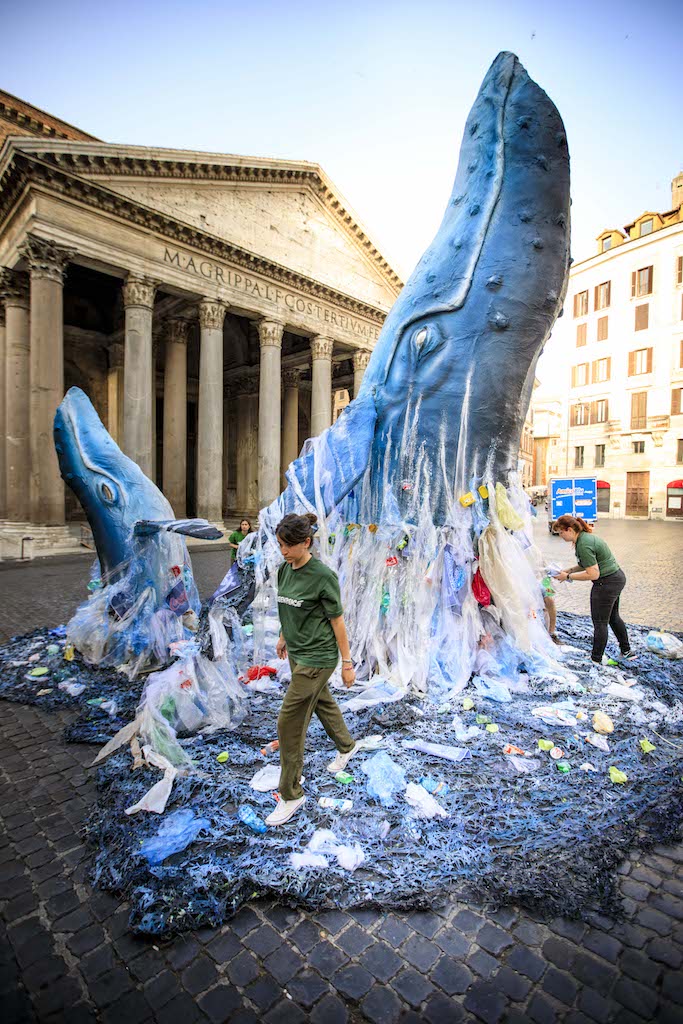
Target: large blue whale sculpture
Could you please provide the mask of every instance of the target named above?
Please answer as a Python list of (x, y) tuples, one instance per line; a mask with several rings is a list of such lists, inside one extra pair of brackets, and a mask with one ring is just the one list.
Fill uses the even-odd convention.
[(75, 386), (69, 390), (55, 413), (54, 438), (61, 474), (82, 505), (91, 528), (99, 562), (95, 594), (76, 613), (66, 631), (89, 661), (126, 667), (133, 676), (143, 668), (167, 663), (169, 642), (190, 638), (201, 606), (182, 534), (217, 540), (222, 533), (203, 519), (176, 520), (168, 500), (142, 470), (120, 450), (105, 428), (86, 394)]
[[(512, 53), (499, 53), (486, 75), (466, 123), (454, 187), (439, 230), (390, 311), (373, 352), (358, 396), (325, 435), (324, 445), (314, 446), (288, 468), (289, 486), (275, 505), (274, 516), (307, 503), (318, 507), (323, 476), (323, 502), (328, 512), (363, 480), (365, 519), (379, 523), (387, 515), (411, 519), (417, 514), (419, 487), (402, 487), (418, 473), (431, 484), (431, 512), (436, 525), (450, 520), (454, 498), (486, 476), (505, 483), (516, 466), (522, 427), (531, 396), (537, 360), (564, 302), (569, 264), (569, 158), (564, 126), (554, 103), (530, 77)], [(325, 449), (325, 472), (319, 465), (321, 448)]]

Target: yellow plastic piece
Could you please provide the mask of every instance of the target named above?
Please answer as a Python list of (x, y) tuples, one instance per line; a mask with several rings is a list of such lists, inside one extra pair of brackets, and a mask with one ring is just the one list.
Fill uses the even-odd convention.
[(486, 731), (487, 731), (491, 733), (496, 733), (500, 730), (498, 724), (495, 723), (491, 723), (486, 725)]
[(469, 697), (465, 697), (462, 702), (462, 708), (466, 711), (474, 709), (474, 701)]
[(460, 496), (459, 500), (462, 506), (465, 507), (471, 506), (475, 502), (475, 498), (472, 492), (468, 492)]
[(68, 643), (65, 647), (64, 652), (64, 659), (68, 661), (73, 661), (74, 657), (75, 650), (73, 644)]
[(555, 745), (552, 740), (544, 739), (538, 739), (538, 745), (539, 749), (547, 752), (553, 749)]
[(482, 484), (478, 488), (478, 492), (482, 499), (486, 500), (489, 496), (489, 492), (486, 486)]
[(612, 720), (604, 713), (600, 711), (596, 711), (593, 716), (592, 723), (594, 731), (601, 734), (611, 734), (614, 730), (614, 726)]
[(610, 780), (614, 783), (619, 784), (623, 784), (628, 781), (628, 776), (623, 772), (618, 769), (614, 766), (611, 766), (609, 769)]
[(222, 764), (227, 762), (229, 759), (229, 754), (226, 750), (217, 755), (217, 761)]
[(522, 519), (512, 506), (509, 500), (506, 489), (503, 484), (499, 482), (495, 486), (496, 507), (497, 515), (501, 525), (511, 530), (518, 530), (523, 528), (524, 524)]

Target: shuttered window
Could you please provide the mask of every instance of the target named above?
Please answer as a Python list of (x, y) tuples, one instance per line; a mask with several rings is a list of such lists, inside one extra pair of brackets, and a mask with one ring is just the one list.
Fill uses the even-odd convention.
[(578, 387), (585, 386), (588, 382), (588, 375), (589, 363), (582, 363), (572, 367), (572, 387)]
[(578, 446), (574, 448), (575, 453), (575, 457), (574, 464), (575, 468), (583, 468), (584, 462), (584, 446)]
[(677, 285), (683, 284), (683, 256), (677, 256)]
[(677, 464), (683, 464), (683, 439), (677, 439)]
[(602, 423), (608, 420), (608, 399), (599, 399), (592, 402), (590, 408), (590, 423)]
[(594, 308), (596, 311), (604, 309), (609, 307), (611, 302), (611, 283), (609, 280), (594, 287)]
[(587, 326), (586, 322), (581, 324), (577, 325), (576, 340), (576, 346), (581, 347), (585, 346), (587, 342)]
[(588, 311), (588, 290), (574, 294), (573, 311), (574, 318), (587, 315)]
[(635, 307), (635, 330), (638, 331), (647, 329), (649, 324), (649, 304), (642, 304)]
[(594, 464), (596, 468), (600, 468), (604, 467), (605, 463), (605, 444), (595, 445), (595, 459)]
[(603, 382), (610, 379), (611, 367), (611, 357), (607, 357), (593, 361), (592, 366), (592, 383)]
[(608, 317), (606, 316), (598, 319), (597, 324), (597, 340), (602, 341), (607, 340), (608, 336)]
[(633, 351), (629, 353), (628, 375), (632, 376), (640, 374), (648, 373), (652, 371), (652, 360), (653, 348), (647, 348)]
[(671, 415), (681, 415), (681, 398), (683, 390), (681, 387), (672, 389), (671, 398)]
[(632, 273), (632, 297), (647, 295), (652, 293), (653, 287), (653, 266), (649, 266), (640, 269)]
[(647, 392), (640, 392), (631, 394), (631, 430), (641, 430), (646, 429), (647, 423)]

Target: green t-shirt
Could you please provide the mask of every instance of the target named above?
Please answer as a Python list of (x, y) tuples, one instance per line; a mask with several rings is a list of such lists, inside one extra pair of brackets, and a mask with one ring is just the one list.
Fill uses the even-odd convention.
[(577, 539), (575, 547), (578, 564), (584, 569), (597, 563), (601, 578), (619, 570), (619, 565), (605, 541), (593, 534), (582, 532)]
[(307, 666), (324, 668), (337, 666), (339, 651), (335, 635), (329, 620), (343, 614), (338, 576), (314, 556), (305, 565), (295, 570), (286, 561), (278, 570), (278, 605), (280, 624), (289, 654), (296, 662)]
[[(239, 545), (246, 535), (237, 529), (231, 533), (228, 538), (228, 542), (231, 544), (235, 544)], [(232, 564), (236, 558), (237, 552), (235, 548), (230, 548), (230, 563)]]

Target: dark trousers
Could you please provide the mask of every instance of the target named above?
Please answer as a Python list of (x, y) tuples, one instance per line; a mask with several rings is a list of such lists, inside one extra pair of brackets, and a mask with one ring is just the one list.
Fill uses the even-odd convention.
[(608, 626), (611, 627), (620, 647), (621, 653), (625, 654), (631, 649), (626, 627), (619, 613), (619, 603), (620, 595), (626, 584), (625, 573), (620, 569), (593, 582), (590, 599), (591, 615), (594, 627), (594, 633), (592, 653), (592, 661), (600, 662), (607, 644), (608, 634)]

